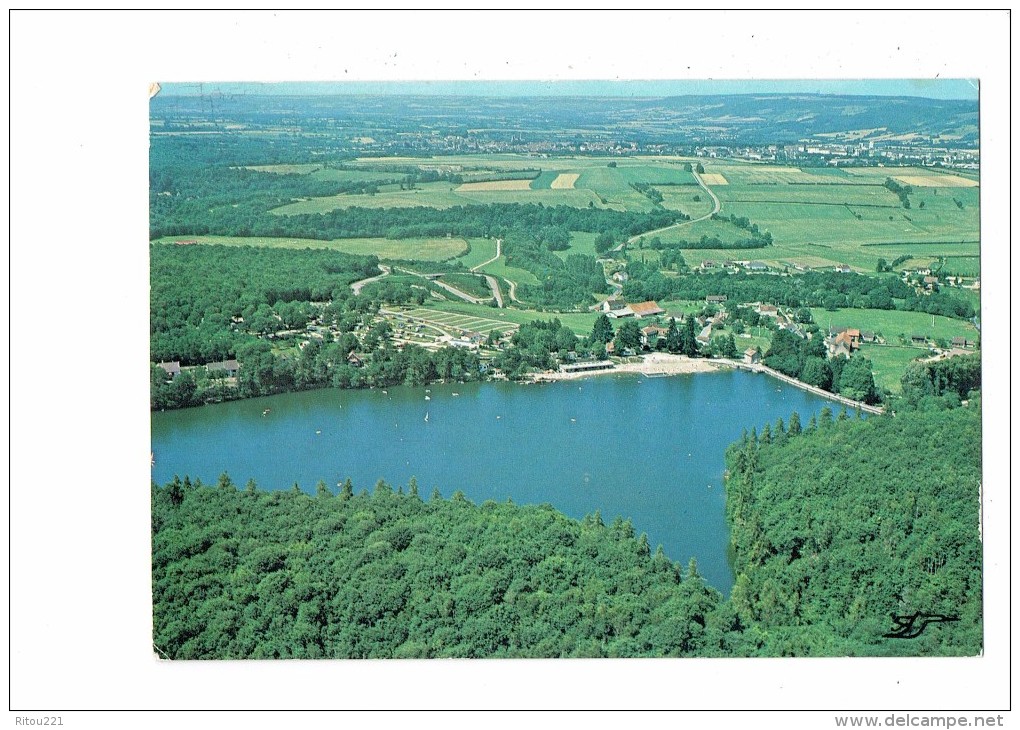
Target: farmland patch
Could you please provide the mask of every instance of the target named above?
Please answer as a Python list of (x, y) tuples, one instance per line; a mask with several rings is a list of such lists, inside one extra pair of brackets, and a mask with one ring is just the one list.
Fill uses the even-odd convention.
[(719, 186), (724, 186), (729, 185), (729, 182), (724, 175), (717, 173), (704, 173), (699, 176), (705, 184), (710, 186), (714, 185)]
[(560, 173), (557, 177), (550, 185), (550, 189), (573, 189), (577, 180), (581, 176), (577, 173)]
[(905, 184), (917, 187), (936, 187), (940, 188), (947, 187), (977, 187), (979, 182), (961, 176), (936, 173), (935, 174), (919, 175), (895, 175), (894, 179)]
[(458, 192), (502, 191), (522, 191), (531, 189), (532, 180), (528, 179), (518, 179), (514, 180), (506, 180), (464, 183), (455, 190)]

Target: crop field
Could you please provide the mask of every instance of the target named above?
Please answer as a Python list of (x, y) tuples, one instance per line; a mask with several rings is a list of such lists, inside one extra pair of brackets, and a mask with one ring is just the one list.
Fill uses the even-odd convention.
[(358, 255), (377, 255), (381, 259), (396, 259), (430, 261), (443, 261), (464, 254), (468, 249), (467, 240), (460, 238), (420, 238), (396, 240), (381, 238), (363, 238), (328, 240), (324, 241), (319, 240), (278, 237), (181, 236), (159, 238), (152, 243), (172, 244), (182, 240), (195, 241), (201, 244), (233, 246), (251, 246), (296, 249), (328, 249)]
[(784, 204), (798, 203), (809, 204), (876, 206), (902, 208), (901, 203), (895, 194), (880, 184), (861, 184), (857, 185), (839, 184), (817, 185), (742, 185), (728, 185), (725, 189), (713, 190), (725, 206), (729, 203), (761, 203)]
[(706, 173), (699, 175), (704, 183), (709, 186), (728, 186), (729, 182), (725, 176), (719, 173)]
[(558, 179), (560, 173), (557, 171), (544, 171), (531, 181), (531, 188), (535, 190), (550, 189), (554, 180)]
[(579, 177), (579, 173), (560, 173), (550, 185), (550, 188), (555, 190), (566, 189), (573, 189)]
[[(707, 170), (702, 177), (721, 199), (722, 215), (742, 215), (772, 235), (774, 245), (763, 250), (687, 249), (683, 254), (693, 266), (706, 259), (756, 258), (777, 266), (823, 269), (843, 262), (862, 272), (873, 272), (880, 257), (890, 261), (904, 254), (926, 261), (941, 256), (978, 257), (979, 191), (975, 175), (914, 167), (808, 168), (701, 159)], [(400, 190), (396, 184), (382, 185), (376, 194), (344, 195), (295, 202), (272, 211), (278, 214), (316, 213), (352, 207), (377, 208), (419, 206), (446, 208), (459, 205), (524, 203), (647, 212), (656, 207), (634, 184), (652, 185), (662, 197), (662, 207), (697, 218), (711, 211), (714, 203), (685, 168), (683, 158), (641, 158), (539, 157), (524, 155), (475, 155), (422, 158), (363, 158), (354, 170), (325, 169), (315, 165), (265, 166), (257, 169), (281, 172), (301, 172), (325, 179), (385, 182), (398, 173), (386, 172), (386, 166), (403, 165), (451, 171), (464, 175), (467, 181), (460, 185), (444, 181), (419, 184), (415, 190)], [(720, 221), (701, 221), (656, 234), (665, 242), (716, 236), (726, 244), (749, 237), (745, 231)], [(882, 185), (889, 177), (911, 182), (910, 209), (903, 208), (898, 197)], [(528, 272), (506, 270), (504, 261), (487, 266), (486, 272), (522, 283), (536, 283)], [(575, 252), (594, 253), (590, 238), (578, 238), (571, 250), (557, 253), (562, 257)], [(467, 256), (467, 266), (475, 266), (487, 258)], [(973, 261), (968, 261), (968, 273), (979, 274)], [(352, 250), (346, 245), (331, 245), (339, 250)]]
[(471, 192), (504, 191), (518, 191), (531, 189), (532, 179), (516, 179), (512, 180), (507, 180), (463, 183), (455, 190), (460, 193)]
[(977, 181), (955, 175), (938, 173), (936, 174), (914, 175), (893, 175), (894, 179), (905, 184), (918, 187), (936, 187), (940, 188), (949, 187), (958, 187), (965, 188), (979, 186)]
[[(748, 164), (744, 165), (732, 164), (727, 165), (710, 163), (706, 165), (706, 174), (720, 174), (727, 180), (729, 185), (745, 185), (749, 184), (764, 185), (809, 184), (832, 184), (841, 182), (840, 178), (827, 175), (819, 175), (812, 172), (793, 167), (784, 167), (769, 165), (756, 165)], [(703, 175), (702, 177), (706, 184), (713, 185)]]

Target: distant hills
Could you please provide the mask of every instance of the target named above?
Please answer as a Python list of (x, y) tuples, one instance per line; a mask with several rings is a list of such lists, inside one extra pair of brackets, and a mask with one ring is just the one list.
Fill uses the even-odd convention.
[(957, 147), (976, 147), (978, 142), (978, 105), (976, 100), (946, 100), (917, 97), (802, 94), (743, 94), (665, 97), (519, 97), (352, 95), (330, 96), (278, 96), (217, 93), (200, 96), (155, 96), (150, 105), (152, 119), (174, 123), (266, 126), (299, 124), (306, 130), (336, 128), (457, 135), (505, 135), (519, 139), (572, 140), (610, 139), (678, 145), (786, 144), (809, 140), (848, 143), (868, 140)]

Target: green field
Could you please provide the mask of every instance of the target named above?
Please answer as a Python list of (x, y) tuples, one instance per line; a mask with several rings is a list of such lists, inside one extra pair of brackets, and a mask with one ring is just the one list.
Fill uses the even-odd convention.
[(499, 277), (510, 280), (518, 284), (536, 285), (540, 283), (537, 277), (529, 271), (522, 269), (506, 265), (505, 257), (501, 257), (496, 261), (488, 264), (480, 269), (479, 271)]
[[(907, 254), (917, 266), (948, 256), (960, 262), (968, 275), (979, 276), (979, 187), (938, 187), (945, 183), (964, 185), (973, 175), (926, 168), (805, 168), (702, 158), (707, 174), (723, 175), (728, 184), (710, 185), (721, 201), (721, 214), (744, 216), (772, 235), (775, 244), (765, 249), (686, 249), (683, 255), (695, 267), (703, 260), (757, 259), (779, 268), (827, 269), (843, 263), (862, 273), (873, 273), (880, 258), (888, 262)], [(480, 154), (423, 158), (365, 158), (356, 162), (357, 170), (324, 169), (316, 165), (268, 166), (257, 168), (279, 172), (300, 172), (335, 181), (392, 180), (394, 166), (416, 166), (447, 171), (478, 179), (493, 175), (505, 177), (541, 169), (527, 190), (458, 190), (459, 185), (447, 181), (422, 184), (415, 190), (400, 190), (398, 185), (382, 185), (374, 195), (342, 195), (291, 203), (272, 212), (279, 214), (318, 213), (350, 207), (380, 208), (418, 206), (446, 208), (458, 205), (528, 203), (647, 212), (655, 208), (651, 200), (632, 186), (636, 183), (651, 184), (663, 197), (662, 206), (697, 218), (711, 211), (713, 202), (684, 168), (684, 158), (626, 157), (607, 158)], [(728, 244), (748, 237), (748, 233), (726, 222), (706, 220), (674, 227), (657, 235), (665, 243), (715, 237)], [(896, 196), (882, 185), (888, 177), (912, 178), (928, 184), (911, 186), (910, 209), (904, 209)], [(530, 273), (507, 269), (502, 261), (486, 266), (487, 272), (523, 283), (538, 283)], [(556, 253), (563, 259), (571, 253), (594, 253), (592, 235), (574, 235), (571, 250)], [(492, 257), (489, 246), (475, 248), (462, 261), (470, 268)], [(550, 189), (551, 182), (564, 171), (579, 174), (573, 189)]]
[[(656, 189), (663, 195), (662, 206), (667, 209), (680, 211), (694, 219), (707, 215), (713, 210), (714, 204), (710, 196), (699, 187), (664, 186)], [(696, 196), (701, 200), (695, 200)]]
[(888, 389), (892, 393), (902, 393), (901, 378), (909, 363), (920, 357), (925, 357), (930, 354), (927, 348), (896, 345), (881, 345), (864, 343), (861, 348), (861, 353), (872, 361), (875, 382), (880, 390)]
[(459, 257), (458, 262), (469, 269), (493, 258), (496, 252), (496, 244), (494, 239), (472, 238), (468, 240), (472, 251)]
[(831, 311), (820, 308), (811, 308), (813, 320), (824, 330), (830, 327), (841, 328), (849, 327), (873, 331), (884, 336), (887, 345), (902, 344), (897, 340), (901, 334), (909, 340), (912, 334), (923, 334), (931, 338), (943, 338), (947, 341), (959, 336), (977, 340), (978, 331), (971, 323), (961, 320), (918, 312), (870, 309), (842, 309)]
[(443, 261), (464, 254), (467, 250), (467, 241), (461, 238), (413, 239), (394, 240), (383, 238), (368, 238), (340, 239), (324, 241), (279, 237), (182, 236), (159, 238), (152, 243), (169, 244), (184, 240), (213, 245), (269, 247), (295, 249), (329, 249), (357, 255), (376, 255), (385, 260), (400, 259), (406, 260)]
[(578, 254), (596, 257), (599, 255), (595, 252), (594, 242), (597, 234), (593, 233), (579, 232), (572, 232), (570, 238), (571, 239), (570, 246), (567, 250), (553, 252), (555, 255), (564, 260), (572, 254)]

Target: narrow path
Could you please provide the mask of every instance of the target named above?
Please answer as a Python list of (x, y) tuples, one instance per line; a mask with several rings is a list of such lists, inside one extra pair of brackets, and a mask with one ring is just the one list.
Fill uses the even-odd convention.
[(494, 257), (482, 263), (475, 266), (470, 269), (471, 272), (475, 272), (487, 265), (494, 262), (500, 258), (501, 254), (501, 249), (502, 239), (496, 238), (496, 253)]
[(524, 304), (516, 297), (516, 291), (517, 283), (504, 277), (503, 276), (503, 280), (508, 284), (508, 293), (510, 298), (512, 302), (519, 304)]
[(382, 264), (378, 265), (382, 273), (376, 276), (353, 282), (350, 287), (355, 296), (359, 295), (364, 286), (368, 284), (379, 280), (391, 274), (391, 267)]
[(626, 244), (631, 244), (637, 241), (638, 238), (658, 234), (673, 229), (705, 220), (720, 212), (721, 208), (721, 202), (714, 192), (710, 189), (697, 172), (692, 173), (700, 187), (710, 196), (714, 204), (713, 210), (703, 216), (693, 219), (681, 222), (633, 236), (613, 249), (615, 251), (619, 251)]

